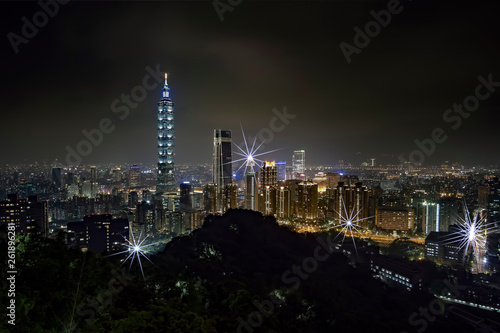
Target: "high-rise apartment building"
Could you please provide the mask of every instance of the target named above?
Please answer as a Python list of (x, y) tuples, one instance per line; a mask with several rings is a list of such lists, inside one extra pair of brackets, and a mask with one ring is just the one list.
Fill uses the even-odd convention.
[(298, 184), (298, 188), (297, 189), (298, 193), (297, 212), (297, 217), (304, 220), (315, 220), (318, 216), (318, 186), (315, 182), (305, 181)]
[(6, 200), (0, 202), (0, 225), (14, 225), (17, 233), (27, 233), (35, 231), (46, 237), (48, 236), (48, 220), (47, 201), (40, 201), (37, 196), (30, 196), (26, 198), (20, 199), (18, 194), (9, 194)]
[(349, 185), (343, 182), (339, 182), (336, 187), (327, 189), (327, 194), (329, 205), (329, 211), (333, 212), (334, 220), (337, 224), (349, 219), (362, 220), (357, 224), (365, 227), (369, 224), (367, 219), (369, 210), (369, 200), (370, 192), (366, 186), (359, 182)]

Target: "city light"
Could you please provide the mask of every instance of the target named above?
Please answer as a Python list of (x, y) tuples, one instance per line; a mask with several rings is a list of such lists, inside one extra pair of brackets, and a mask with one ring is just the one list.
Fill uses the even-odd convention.
[(459, 223), (456, 224), (458, 231), (452, 233), (448, 240), (448, 244), (458, 244), (459, 250), (463, 250), (463, 260), (465, 261), (467, 255), (471, 252), (476, 266), (482, 262), (487, 262), (481, 259), (486, 249), (486, 238), (488, 233), (494, 231), (496, 228), (494, 223), (488, 223), (486, 214), (480, 218), (480, 212), (476, 211), (471, 214), (465, 202), (463, 202), (465, 219), (458, 215)]
[(355, 241), (355, 232), (359, 233), (366, 228), (359, 224), (360, 222), (368, 219), (373, 218), (373, 216), (362, 218), (359, 217), (363, 209), (361, 208), (356, 211), (356, 206), (353, 206), (351, 210), (348, 210), (345, 204), (345, 200), (342, 200), (343, 212), (339, 212), (334, 210), (339, 217), (339, 224), (330, 226), (329, 229), (336, 228), (342, 228), (338, 233), (334, 239), (335, 239), (341, 234), (343, 234), (342, 242), (344, 242), (346, 235), (352, 239), (355, 250), (357, 254), (357, 249)]
[(252, 172), (256, 172), (254, 166), (257, 166), (259, 169), (264, 162), (264, 161), (256, 157), (272, 153), (281, 149), (276, 149), (268, 151), (258, 153), (258, 151), (265, 142), (265, 140), (256, 146), (257, 140), (257, 136), (250, 147), (248, 143), (242, 126), (241, 125), (242, 134), (244, 141), (245, 147), (240, 147), (233, 142), (233, 144), (240, 150), (233, 153), (242, 157), (228, 163), (237, 163), (241, 162), (241, 164), (238, 168), (234, 173), (235, 174), (244, 167), (244, 175), (249, 167)]
[(127, 257), (123, 260), (122, 265), (130, 259), (129, 271), (130, 270), (134, 261), (138, 262), (143, 278), (145, 278), (143, 270), (143, 266), (141, 261), (141, 257), (143, 257), (152, 263), (148, 257), (147, 258), (148, 251), (146, 248), (158, 243), (154, 243), (144, 244), (148, 237), (141, 238), (142, 236), (142, 232), (136, 240), (132, 231), (130, 234), (132, 237), (132, 241), (124, 237), (128, 244), (126, 244), (127, 249), (123, 251), (112, 254), (111, 256), (117, 255), (125, 253), (129, 253)]

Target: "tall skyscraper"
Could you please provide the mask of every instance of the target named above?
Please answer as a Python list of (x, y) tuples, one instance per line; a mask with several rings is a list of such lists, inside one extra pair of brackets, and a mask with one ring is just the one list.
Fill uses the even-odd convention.
[(217, 187), (217, 210), (222, 213), (223, 207), (223, 191), (224, 187), (232, 182), (232, 163), (231, 140), (231, 130), (226, 130), (216, 129), (214, 132), (213, 164), (213, 182)]
[(277, 177), (277, 167), (275, 161), (270, 162), (266, 161), (265, 161), (261, 168), (260, 181), (260, 188), (263, 189), (267, 186), (276, 187), (278, 182)]
[(318, 216), (318, 188), (317, 184), (309, 181), (305, 181), (298, 184), (298, 201), (297, 205), (298, 209), (297, 217), (303, 220), (315, 220)]
[(63, 185), (62, 173), (62, 169), (59, 167), (53, 167), (52, 170), (52, 179), (55, 185), (58, 189), (62, 189)]
[(167, 81), (167, 75), (165, 72), (165, 80), (162, 94), (162, 98), (158, 104), (158, 174), (156, 191), (168, 193), (177, 191), (176, 190), (174, 171), (174, 137), (174, 104), (170, 97), (170, 90)]
[(276, 217), (281, 219), (285, 218), (289, 218), (291, 215), (291, 202), (290, 191), (287, 187), (282, 186), (277, 190), (276, 195)]
[(292, 179), (304, 179), (305, 181), (305, 150), (295, 150), (293, 154), (292, 161)]
[(184, 212), (185, 211), (191, 211), (192, 207), (192, 199), (191, 195), (193, 191), (193, 187), (192, 186), (189, 182), (185, 181), (180, 185), (180, 210)]
[(257, 211), (258, 207), (258, 189), (257, 174), (254, 172), (247, 172), (245, 176), (245, 208), (248, 209)]
[(437, 203), (427, 201), (423, 203), (422, 226), (423, 232), (427, 235), (432, 231), (438, 232), (441, 231), (448, 231), (446, 230), (441, 230), (440, 221), (440, 205)]
[(367, 187), (362, 185), (362, 183), (358, 182), (350, 185), (340, 181), (336, 187), (327, 189), (327, 194), (329, 205), (329, 211), (333, 212), (333, 215), (335, 223), (340, 223), (347, 219), (354, 218), (363, 221), (356, 223), (364, 227), (365, 227), (369, 224), (367, 219), (369, 210), (369, 199), (370, 193)]
[(139, 166), (134, 164), (134, 165), (131, 166), (129, 170), (129, 189), (135, 189), (139, 187), (140, 187), (140, 180), (141, 170)]
[(277, 178), (277, 167), (274, 161), (271, 162), (265, 161), (261, 168), (260, 179), (259, 188), (260, 186), (259, 203), (259, 209), (263, 214), (267, 215), (271, 215), (275, 214), (276, 210), (276, 190), (278, 181)]
[(275, 163), (277, 167), (277, 175), (278, 181), (282, 181), (286, 180), (286, 161), (280, 161)]

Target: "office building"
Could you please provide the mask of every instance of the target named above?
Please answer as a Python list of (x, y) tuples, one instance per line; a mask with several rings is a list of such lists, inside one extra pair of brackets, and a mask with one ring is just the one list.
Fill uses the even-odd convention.
[(286, 171), (287, 166), (286, 165), (286, 161), (277, 161), (279, 162), (275, 162), (275, 164), (277, 168), (277, 178), (278, 182), (282, 182), (282, 181), (286, 180), (286, 176), (287, 170)]
[(412, 208), (402, 207), (379, 207), (376, 209), (375, 220), (375, 225), (379, 228), (391, 231), (412, 231), (414, 227), (414, 211)]
[(181, 211), (191, 211), (192, 207), (192, 197), (191, 195), (193, 191), (193, 187), (192, 186), (189, 182), (185, 181), (184, 182), (180, 184), (180, 205), (179, 207)]
[(245, 208), (248, 209), (257, 211), (258, 209), (258, 190), (257, 173), (255, 172), (248, 172), (245, 176)]
[(445, 230), (440, 224), (440, 204), (438, 203), (428, 201), (424, 201), (423, 205), (422, 216), (422, 231), (427, 235), (432, 231), (436, 232), (443, 231), (448, 231), (447, 229)]
[(374, 277), (380, 280), (390, 286), (397, 287), (408, 291), (417, 290), (423, 290), (426, 282), (424, 270), (421, 266), (414, 262), (401, 258), (392, 257), (376, 254), (371, 257), (370, 267)]
[(214, 129), (213, 156), (213, 182), (217, 187), (217, 210), (222, 213), (223, 207), (223, 190), (226, 185), (232, 183), (232, 162), (231, 139), (231, 130)]
[(442, 264), (446, 264), (451, 266), (462, 265), (464, 257), (464, 252), (460, 245), (460, 241), (452, 233), (456, 232), (458, 227), (451, 226), (449, 231), (430, 231), (425, 240), (425, 259)]
[(158, 147), (158, 173), (156, 191), (159, 193), (171, 193), (176, 191), (176, 187), (174, 171), (174, 157), (175, 153), (174, 144), (175, 135), (174, 118), (174, 104), (170, 96), (170, 90), (167, 81), (167, 75), (165, 72), (165, 79), (162, 94), (162, 98), (158, 104)]
[(295, 150), (292, 157), (292, 179), (300, 179), (305, 180), (305, 150)]

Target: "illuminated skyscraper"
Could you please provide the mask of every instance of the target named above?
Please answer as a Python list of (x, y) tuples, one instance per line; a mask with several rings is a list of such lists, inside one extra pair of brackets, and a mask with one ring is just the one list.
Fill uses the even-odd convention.
[(174, 118), (174, 104), (170, 97), (170, 90), (167, 81), (167, 75), (165, 72), (165, 80), (162, 94), (162, 98), (158, 104), (158, 174), (156, 192), (175, 192), (176, 190), (174, 171)]
[(276, 216), (281, 219), (285, 218), (289, 218), (291, 214), (291, 203), (290, 190), (287, 188), (282, 186), (277, 190), (276, 195)]
[(139, 166), (135, 164), (131, 166), (130, 165), (129, 176), (129, 180), (128, 178), (129, 184), (129, 189), (135, 189), (139, 187), (140, 187), (140, 180), (141, 170)]
[(295, 150), (293, 154), (292, 161), (292, 179), (304, 179), (305, 181), (305, 150)]
[(275, 163), (277, 167), (277, 175), (278, 181), (282, 181), (286, 180), (286, 162), (284, 161), (280, 161), (282, 162), (277, 162)]
[(276, 189), (278, 181), (277, 178), (277, 167), (274, 161), (271, 162), (265, 161), (261, 168), (260, 179), (259, 188), (260, 186), (259, 203), (260, 207), (259, 208), (261, 212), (265, 215), (271, 215), (275, 214), (276, 210)]
[(223, 192), (225, 186), (232, 183), (232, 163), (231, 140), (231, 130), (226, 130), (216, 129), (214, 132), (213, 164), (213, 182), (217, 187), (217, 208), (219, 212), (223, 212)]
[(305, 220), (315, 220), (318, 216), (318, 184), (308, 181), (298, 183), (298, 193), (297, 214), (298, 218)]
[(367, 219), (369, 208), (369, 196), (370, 194), (369, 189), (360, 182), (350, 185), (339, 181), (337, 186), (332, 188), (328, 188), (326, 193), (329, 200), (329, 210), (333, 212), (335, 223), (340, 224), (344, 220), (348, 219), (356, 215), (356, 219), (366, 219), (358, 224), (365, 227), (369, 224)]
[(423, 232), (427, 235), (432, 231), (438, 232), (441, 231), (448, 231), (446, 230), (441, 230), (440, 225), (440, 207), (439, 203), (431, 202), (425, 202), (423, 203), (422, 226)]
[(267, 186), (276, 187), (278, 182), (277, 177), (277, 167), (275, 161), (270, 162), (266, 161), (265, 161), (261, 168), (260, 180), (260, 184), (259, 184), (262, 190), (263, 189)]
[(254, 172), (247, 172), (245, 176), (245, 207), (246, 209), (255, 210), (255, 212), (258, 208), (258, 191), (257, 174)]

